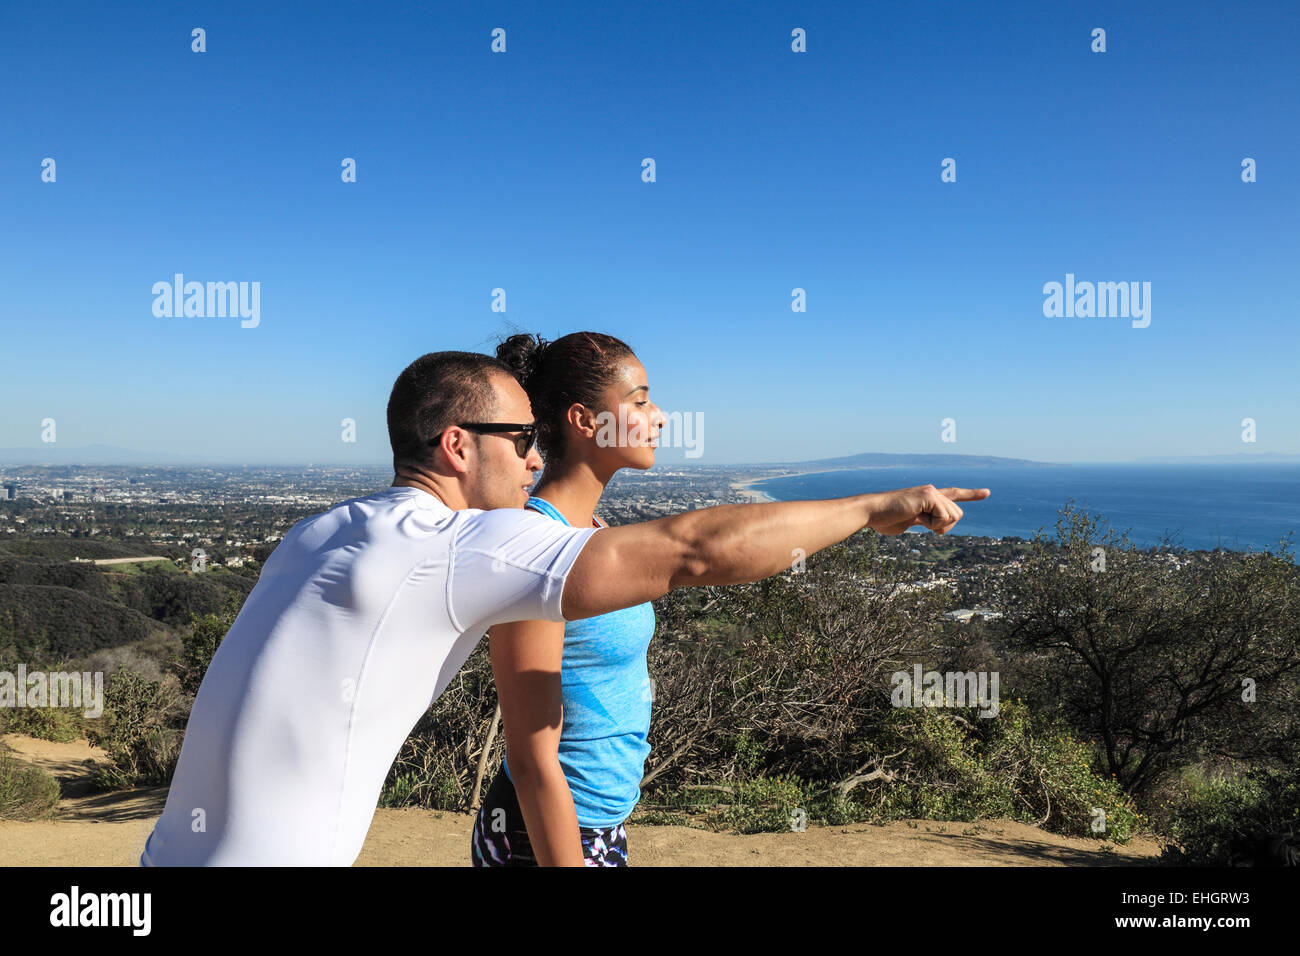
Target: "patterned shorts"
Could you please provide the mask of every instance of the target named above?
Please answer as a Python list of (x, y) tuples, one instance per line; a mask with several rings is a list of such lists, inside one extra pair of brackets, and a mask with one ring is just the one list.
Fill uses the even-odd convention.
[[(476, 819), (471, 839), (474, 866), (537, 866), (515, 790), (503, 768), (493, 780)], [(627, 839), (624, 824), (609, 828), (579, 828), (586, 866), (627, 866)]]

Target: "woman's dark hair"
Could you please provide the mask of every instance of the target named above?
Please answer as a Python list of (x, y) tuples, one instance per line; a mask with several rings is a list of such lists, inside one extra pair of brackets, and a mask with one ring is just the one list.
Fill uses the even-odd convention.
[(465, 421), (488, 421), (494, 419), (498, 402), (491, 380), (492, 374), (514, 375), (513, 369), (497, 359), (482, 354), (459, 351), (444, 351), (427, 354), (417, 359), (402, 372), (394, 384), (387, 407), (387, 421), (395, 472), (401, 466), (427, 466), (434, 455), (427, 442), (453, 424)]
[(550, 343), (541, 337), (526, 333), (511, 335), (499, 344), (496, 350), (497, 358), (512, 369), (528, 395), (538, 428), (539, 452), (547, 461), (564, 455), (564, 425), (568, 408), (574, 403), (579, 403), (597, 412), (608, 410), (602, 407), (602, 393), (617, 377), (620, 365), (635, 353), (623, 340), (601, 333), (585, 331), (568, 334)]

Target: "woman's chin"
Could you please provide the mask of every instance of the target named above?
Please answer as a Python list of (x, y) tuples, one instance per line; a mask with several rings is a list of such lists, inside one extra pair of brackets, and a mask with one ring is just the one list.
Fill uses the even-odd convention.
[(647, 470), (655, 465), (655, 449), (650, 446), (641, 446), (628, 449), (628, 453), (624, 467), (632, 468), (640, 470)]

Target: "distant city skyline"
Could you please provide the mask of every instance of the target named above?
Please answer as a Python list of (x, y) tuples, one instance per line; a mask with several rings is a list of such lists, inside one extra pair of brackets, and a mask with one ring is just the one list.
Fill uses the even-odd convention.
[(421, 353), (445, 349), (487, 351), (510, 332), (603, 331), (627, 340), (645, 366), (656, 403), (702, 422), (698, 457), (663, 448), (660, 463), (721, 465), (808, 461), (860, 453), (973, 454), (1064, 463), (1300, 452), (1300, 308), (1293, 294), (1300, 184), (1290, 171), (1300, 140), (1294, 59), (1300, 28), (1293, 3), (1174, 5), (933, 4), (891, 7), (765, 2), (713, 8), (667, 0), (652, 9), (579, 3), (270, 9), (247, 1), (194, 9), (169, 4), (20, 6), (0, 12), (5, 149), (0, 152), (0, 349), (0, 448), (111, 446), (198, 464), (383, 465), (389, 457), (384, 409), (395, 377)]

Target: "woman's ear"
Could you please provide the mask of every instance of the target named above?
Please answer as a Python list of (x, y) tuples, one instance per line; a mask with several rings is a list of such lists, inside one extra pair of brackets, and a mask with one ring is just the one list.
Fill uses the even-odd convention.
[(580, 403), (573, 403), (567, 411), (566, 419), (569, 424), (587, 439), (592, 439), (600, 425), (596, 414)]

